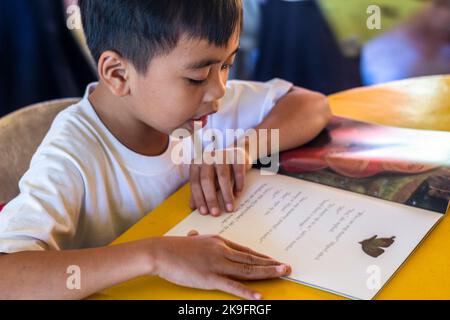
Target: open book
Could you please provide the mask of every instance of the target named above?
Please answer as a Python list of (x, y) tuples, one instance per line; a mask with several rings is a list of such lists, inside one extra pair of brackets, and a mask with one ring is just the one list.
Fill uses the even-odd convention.
[(291, 265), (292, 273), (287, 279), (355, 299), (372, 299), (395, 273), (425, 237), (443, 217), (447, 209), (450, 196), (450, 133), (396, 128), (376, 125), (335, 117), (326, 130), (316, 139), (303, 147), (280, 154), (279, 175), (261, 175), (259, 170), (253, 168), (247, 176), (245, 190), (237, 201), (237, 211), (232, 214), (225, 214), (218, 218), (202, 216), (196, 211), (171, 230), (166, 235), (185, 235), (194, 228), (201, 234), (217, 234)]

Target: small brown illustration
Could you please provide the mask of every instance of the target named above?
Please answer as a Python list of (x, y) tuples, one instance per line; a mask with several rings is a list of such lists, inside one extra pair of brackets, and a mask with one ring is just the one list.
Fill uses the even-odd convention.
[(386, 251), (381, 248), (386, 248), (390, 246), (394, 243), (395, 236), (393, 236), (389, 238), (377, 238), (377, 235), (362, 241), (358, 243), (362, 245), (362, 250), (368, 255), (372, 257), (376, 258)]

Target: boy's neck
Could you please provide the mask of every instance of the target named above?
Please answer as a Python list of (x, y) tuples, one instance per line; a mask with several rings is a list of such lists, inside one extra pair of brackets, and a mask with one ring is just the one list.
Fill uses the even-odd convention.
[(139, 154), (147, 156), (159, 156), (167, 150), (169, 142), (169, 136), (156, 130), (131, 116), (127, 111), (127, 106), (123, 105), (123, 100), (113, 96), (105, 86), (100, 82), (95, 90), (89, 97), (90, 102), (98, 116), (111, 133), (125, 146), (129, 149)]

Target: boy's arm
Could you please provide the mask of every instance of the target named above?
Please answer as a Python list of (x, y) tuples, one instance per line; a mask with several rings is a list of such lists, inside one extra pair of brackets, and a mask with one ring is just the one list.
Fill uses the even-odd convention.
[[(260, 124), (254, 129), (269, 129), (267, 135), (267, 146), (268, 154), (279, 152), (291, 149), (305, 144), (313, 139), (324, 129), (331, 119), (332, 115), (329, 106), (327, 98), (322, 94), (297, 87), (295, 87), (279, 100), (270, 112)], [(270, 129), (279, 129), (279, 150), (271, 150)], [(263, 138), (258, 134), (258, 147)]]
[[(195, 233), (188, 237), (167, 237), (153, 238), (114, 246), (90, 249), (67, 251), (46, 251), (14, 253), (0, 256), (0, 300), (7, 299), (81, 299), (112, 286), (140, 276), (151, 275), (158, 276), (176, 284), (200, 289), (219, 290), (247, 299), (260, 299), (260, 294), (235, 280), (259, 280), (287, 276), (291, 271), (290, 267), (263, 255), (217, 236), (200, 236)], [(80, 289), (70, 290), (71, 281), (75, 275), (67, 273), (69, 266), (77, 266), (80, 273)]]
[[(67, 251), (29, 251), (10, 254), (0, 254), (0, 300), (9, 299), (80, 299), (86, 297), (106, 288), (133, 278), (152, 273), (152, 267), (143, 249), (144, 242), (135, 242), (122, 245), (90, 249)], [(70, 266), (79, 266), (80, 285), (79, 289), (70, 290), (71, 286), (67, 285), (69, 277), (77, 275), (67, 273)]]

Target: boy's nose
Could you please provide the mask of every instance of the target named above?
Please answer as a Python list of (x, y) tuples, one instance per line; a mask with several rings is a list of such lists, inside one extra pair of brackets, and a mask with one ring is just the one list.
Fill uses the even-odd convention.
[(218, 112), (219, 108), (219, 101), (217, 100), (213, 102), (210, 107), (211, 112), (214, 113)]
[(204, 101), (208, 103), (216, 102), (222, 98), (225, 94), (226, 90), (226, 79), (222, 79), (222, 77), (221, 76), (217, 76), (215, 80), (210, 82), (210, 86), (208, 89), (207, 93), (206, 93)]
[(214, 101), (210, 103), (206, 103), (202, 105), (198, 112), (200, 115), (209, 115), (218, 112), (219, 108), (219, 101)]

